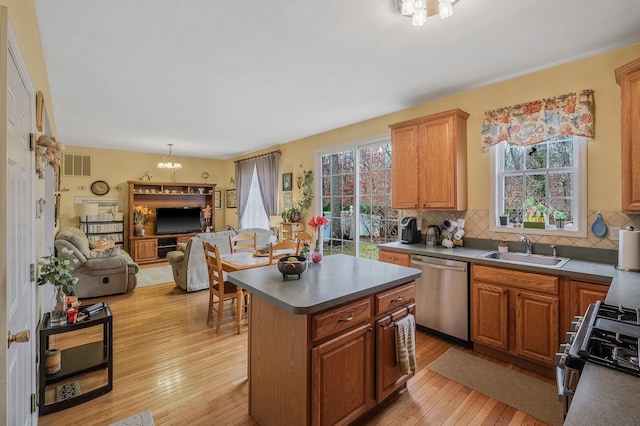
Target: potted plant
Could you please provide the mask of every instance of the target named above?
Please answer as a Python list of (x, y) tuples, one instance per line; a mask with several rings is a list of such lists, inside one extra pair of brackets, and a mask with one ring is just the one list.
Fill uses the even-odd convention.
[(290, 206), (285, 208), (281, 213), (282, 220), (286, 223), (298, 223), (301, 219), (301, 213), (302, 209), (300, 207), (299, 203), (294, 203)]
[(509, 218), (507, 213), (505, 212), (499, 216), (500, 225), (502, 226), (506, 226), (508, 223), (508, 218)]
[(40, 271), (37, 281), (37, 285), (44, 285), (50, 282), (55, 288), (50, 315), (50, 325), (62, 325), (66, 324), (66, 311), (67, 307), (66, 300), (67, 294), (74, 294), (78, 278), (73, 276), (74, 268), (71, 264), (78, 263), (77, 259), (73, 258), (73, 253), (70, 249), (62, 248), (57, 256), (53, 254), (44, 257), (39, 261)]
[(556, 227), (559, 229), (563, 229), (565, 225), (566, 219), (566, 212), (561, 210), (555, 210), (554, 212), (554, 216)]
[(532, 228), (545, 229), (548, 216), (548, 207), (542, 202), (538, 202), (533, 198), (529, 198), (524, 205), (525, 218), (523, 223), (523, 227), (528, 228)]

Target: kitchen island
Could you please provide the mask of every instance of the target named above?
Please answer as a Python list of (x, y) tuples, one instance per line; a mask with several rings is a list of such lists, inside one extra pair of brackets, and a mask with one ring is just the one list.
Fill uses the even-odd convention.
[(348, 423), (358, 418), (405, 385), (414, 372), (402, 374), (395, 364), (392, 325), (414, 308), (414, 280), (420, 276), (420, 270), (344, 255), (331, 255), (324, 258), (322, 263), (310, 265), (298, 280), (296, 276), (284, 279), (276, 265), (230, 273), (228, 280), (252, 293), (249, 308), (249, 414), (261, 425), (295, 425)]

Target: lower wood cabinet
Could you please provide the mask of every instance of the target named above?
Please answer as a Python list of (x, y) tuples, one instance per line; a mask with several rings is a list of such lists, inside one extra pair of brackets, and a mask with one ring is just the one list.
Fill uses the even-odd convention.
[(559, 344), (559, 278), (554, 276), (489, 267), (478, 265), (472, 265), (471, 274), (472, 307), (471, 312), (472, 336), (473, 341), (525, 359), (550, 366), (554, 364), (554, 357)]
[(317, 346), (312, 349), (312, 424), (323, 425), (348, 424), (369, 410), (374, 404), (374, 365), (373, 348), (374, 338), (370, 324), (366, 324)]
[(415, 295), (415, 282), (411, 282), (312, 315), (292, 314), (255, 295), (249, 307), (251, 325), (249, 329), (249, 412), (258, 424), (333, 425), (350, 424), (405, 385), (414, 373), (403, 374), (396, 364), (394, 321), (398, 321), (414, 309)]
[(135, 262), (139, 262), (150, 261), (156, 260), (158, 256), (158, 240), (155, 238), (145, 239), (133, 240), (133, 244), (132, 257)]
[[(396, 363), (394, 322), (408, 315), (415, 300), (415, 283), (413, 282), (374, 295), (364, 299), (314, 315), (312, 319), (312, 336), (326, 336), (326, 332), (315, 330), (319, 328), (326, 330), (334, 330), (333, 338), (312, 348), (312, 424), (319, 425), (349, 424), (403, 386), (413, 373), (403, 374)], [(374, 308), (366, 313), (370, 316), (365, 318), (363, 309), (366, 305)], [(361, 321), (361, 327), (352, 328)]]
[(384, 262), (396, 264), (398, 265), (410, 267), (411, 265), (411, 255), (407, 253), (401, 253), (388, 250), (384, 250), (380, 249), (379, 252), (379, 256), (378, 260)]
[(609, 288), (609, 286), (605, 284), (598, 284), (572, 280), (569, 282), (570, 288), (570, 318), (580, 315), (584, 315), (589, 305), (599, 300), (604, 302)]

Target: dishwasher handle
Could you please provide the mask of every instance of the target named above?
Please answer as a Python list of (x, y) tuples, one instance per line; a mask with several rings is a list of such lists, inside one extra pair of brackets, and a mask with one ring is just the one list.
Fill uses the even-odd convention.
[(422, 261), (414, 259), (412, 260), (412, 264), (426, 267), (436, 269), (458, 272), (466, 272), (467, 270), (466, 266), (464, 267), (450, 266), (446, 266)]

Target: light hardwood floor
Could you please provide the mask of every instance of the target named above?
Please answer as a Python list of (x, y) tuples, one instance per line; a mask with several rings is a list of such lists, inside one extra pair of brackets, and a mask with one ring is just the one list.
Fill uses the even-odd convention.
[[(138, 288), (131, 294), (100, 298), (108, 302), (114, 317), (114, 384), (111, 392), (96, 399), (65, 410), (40, 417), (39, 425), (105, 425), (148, 409), (152, 411), (156, 425), (256, 425), (248, 414), (247, 352), (247, 337), (246, 324), (241, 335), (235, 334), (235, 318), (231, 316), (232, 309), (226, 309), (220, 335), (215, 335), (215, 323), (206, 325), (208, 292), (185, 293), (171, 283)], [(544, 423), (513, 408), (428, 370), (426, 366), (452, 346), (448, 342), (417, 332), (418, 366), (415, 376), (409, 382), (406, 390), (360, 423), (370, 425), (465, 425), (469, 424), (540, 425)], [(88, 336), (61, 336), (55, 345), (62, 348)], [(85, 305), (99, 300), (84, 300)]]

